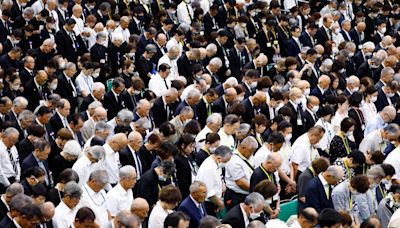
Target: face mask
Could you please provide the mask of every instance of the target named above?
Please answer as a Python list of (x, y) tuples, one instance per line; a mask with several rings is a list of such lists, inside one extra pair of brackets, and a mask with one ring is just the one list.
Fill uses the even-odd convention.
[(350, 54), (348, 55), (350, 58), (354, 56), (354, 53), (350, 52), (352, 53), (348, 53)]
[(359, 87), (354, 87), (352, 90), (352, 92), (358, 92), (359, 91)]
[(391, 185), (392, 185), (391, 181), (387, 180), (388, 179), (384, 179), (380, 182), (382, 182), (382, 184), (384, 184), (386, 189), (390, 189)]
[(12, 89), (15, 91), (19, 90), (20, 86), (21, 85), (12, 85)]
[(373, 103), (377, 101), (377, 96), (373, 96), (371, 99), (371, 103), (372, 101)]
[(256, 12), (252, 11), (251, 10), (250, 15), (251, 17), (255, 17), (256, 16)]
[(310, 88), (306, 88), (308, 89), (305, 89), (304, 94), (306, 96), (308, 96), (310, 93)]
[(266, 23), (266, 19), (262, 19), (261, 21), (263, 25), (264, 24)]
[(301, 98), (299, 98), (295, 100), (295, 104), (297, 105), (301, 104)]
[(165, 181), (168, 179), (166, 177), (161, 175), (162, 176), (158, 176), (158, 180), (161, 181)]
[(385, 26), (384, 28), (380, 29), (380, 33), (384, 34), (384, 32), (385, 34), (387, 30)]
[(314, 106), (312, 109), (313, 112), (316, 113), (318, 112), (319, 108), (319, 106)]
[(92, 74), (93, 78), (98, 78), (100, 74), (100, 72), (97, 72)]
[(50, 84), (49, 88), (52, 90), (56, 90), (56, 89), (58, 85), (57, 83), (52, 83), (54, 84)]
[(218, 168), (222, 169), (225, 168), (225, 163), (222, 163), (222, 162), (218, 164)]
[(353, 135), (353, 131), (348, 131), (346, 134), (347, 137), (349, 137)]
[(251, 85), (252, 88), (256, 88), (257, 86), (257, 82), (252, 82)]
[(14, 40), (12, 41), (14, 45), (16, 45), (20, 43), (20, 40)]
[(264, 200), (264, 207), (266, 207), (270, 206), (271, 203), (272, 205), (272, 199), (268, 199)]
[(209, 151), (212, 153), (214, 153), (216, 149), (216, 147), (209, 147)]
[(59, 64), (60, 69), (65, 69), (66, 65), (66, 64), (67, 63), (63, 62)]
[(245, 28), (246, 27), (246, 23), (241, 23), (241, 27)]
[(140, 91), (134, 91), (134, 95), (139, 95), (140, 93)]
[(287, 142), (291, 140), (292, 136), (292, 134), (287, 134), (285, 137), (285, 141), (287, 141)]
[(334, 30), (335, 32), (335, 34), (339, 34), (340, 30), (339, 28), (338, 28)]
[(341, 69), (340, 71), (339, 69), (339, 73), (343, 74), (344, 73), (347, 71), (345, 69)]
[(259, 217), (260, 217), (260, 213), (257, 213), (254, 212), (250, 213), (250, 214), (249, 218), (253, 220)]
[(392, 93), (387, 93), (387, 95), (386, 93), (387, 97), (391, 98), (392, 97), (396, 94)]

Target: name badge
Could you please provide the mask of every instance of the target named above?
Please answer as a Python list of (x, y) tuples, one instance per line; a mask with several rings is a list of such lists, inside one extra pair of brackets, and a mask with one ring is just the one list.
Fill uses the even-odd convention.
[(269, 41), (267, 44), (267, 47), (271, 47), (272, 45)]
[(276, 39), (274, 42), (274, 45), (278, 45), (278, 41)]
[(362, 45), (358, 45), (358, 48), (361, 49), (362, 49)]

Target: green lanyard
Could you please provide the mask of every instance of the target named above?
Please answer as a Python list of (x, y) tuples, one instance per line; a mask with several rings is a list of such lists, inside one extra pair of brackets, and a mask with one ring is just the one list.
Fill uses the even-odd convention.
[(346, 150), (347, 154), (350, 154), (351, 151), (350, 150), (349, 143), (345, 135), (344, 137), (342, 134), (339, 134), (339, 135), (342, 140)]
[(264, 173), (267, 177), (270, 182), (274, 184), (274, 178), (273, 180), (272, 175), (268, 174), (268, 173), (262, 165), (260, 165), (260, 168)]

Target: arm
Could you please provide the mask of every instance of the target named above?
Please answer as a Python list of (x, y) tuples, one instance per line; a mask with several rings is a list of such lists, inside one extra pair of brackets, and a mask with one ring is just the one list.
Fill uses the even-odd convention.
[(243, 178), (241, 178), (235, 181), (235, 182), (238, 186), (244, 190), (248, 191), (250, 188), (250, 184)]
[(291, 164), (291, 168), (292, 180), (295, 180), (297, 175), (298, 168), (298, 164), (293, 162)]

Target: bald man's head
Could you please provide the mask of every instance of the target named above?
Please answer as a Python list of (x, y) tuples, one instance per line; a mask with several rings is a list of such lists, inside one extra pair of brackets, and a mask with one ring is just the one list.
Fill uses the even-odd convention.
[(328, 89), (331, 82), (330, 77), (326, 75), (322, 75), (318, 80), (318, 84), (321, 89), (326, 89), (324, 90)]
[(128, 140), (125, 134), (123, 133), (118, 133), (113, 136), (112, 137), (108, 143), (111, 148), (112, 148), (114, 152), (117, 152), (124, 148), (128, 144)]
[(237, 95), (236, 89), (234, 88), (229, 88), (225, 90), (225, 99), (229, 104), (229, 102), (233, 102), (235, 99)]
[(297, 105), (301, 103), (302, 93), (303, 93), (301, 89), (295, 87), (291, 89), (289, 93), (289, 97), (291, 101)]
[(128, 136), (128, 143), (131, 148), (135, 151), (138, 151), (143, 144), (143, 139), (142, 135), (138, 132), (136, 131), (132, 131)]
[(93, 117), (92, 117), (95, 122), (106, 121), (107, 119), (107, 110), (106, 112), (105, 108), (101, 107), (97, 107), (94, 111), (93, 113)]
[(149, 209), (149, 205), (147, 201), (143, 198), (137, 197), (139, 198), (135, 198), (131, 206), (131, 213), (137, 216), (143, 221), (148, 217)]

